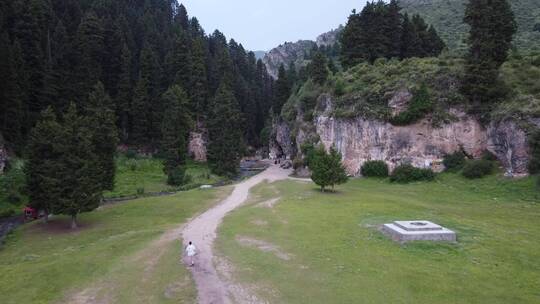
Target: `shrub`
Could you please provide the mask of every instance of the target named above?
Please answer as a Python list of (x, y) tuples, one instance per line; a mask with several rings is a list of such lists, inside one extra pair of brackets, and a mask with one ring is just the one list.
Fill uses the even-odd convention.
[(388, 165), (383, 161), (366, 161), (362, 166), (361, 170), (361, 174), (365, 177), (388, 177), (389, 172)]
[(482, 157), (480, 157), (484, 160), (496, 162), (494, 161), (498, 161), (498, 159), (496, 155), (487, 150), (486, 150), (482, 153)]
[(461, 170), (464, 166), (466, 162), (465, 156), (463, 152), (459, 151), (458, 151), (451, 154), (446, 154), (443, 160), (443, 163), (447, 171), (457, 171)]
[(395, 168), (391, 175), (390, 180), (392, 182), (402, 183), (406, 183), (418, 181), (432, 181), (435, 177), (435, 173), (430, 169), (425, 169), (417, 168), (408, 164), (404, 164), (406, 165), (401, 165)]
[(487, 160), (482, 159), (478, 160), (468, 161), (464, 168), (462, 173), (465, 177), (470, 179), (481, 178), (485, 176), (489, 175), (493, 172), (494, 166), (494, 162)]
[(173, 169), (168, 175), (167, 183), (172, 186), (180, 186), (184, 184), (186, 178), (186, 174), (184, 169), (180, 167), (176, 167), (178, 168)]
[(15, 215), (15, 211), (12, 209), (6, 209), (4, 210), (0, 210), (0, 218), (5, 218), (10, 217), (14, 215)]
[(426, 85), (424, 83), (419, 90), (415, 92), (413, 97), (409, 104), (407, 109), (391, 119), (391, 123), (395, 125), (407, 125), (412, 124), (423, 118), (428, 113), (432, 112), (433, 108), (433, 103)]

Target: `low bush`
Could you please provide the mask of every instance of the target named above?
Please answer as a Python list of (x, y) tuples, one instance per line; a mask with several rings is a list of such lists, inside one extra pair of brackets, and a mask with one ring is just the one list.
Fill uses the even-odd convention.
[(367, 161), (362, 165), (361, 170), (361, 174), (365, 177), (388, 177), (389, 172), (388, 165), (383, 161)]
[(463, 176), (470, 179), (482, 178), (483, 177), (492, 174), (494, 169), (494, 162), (483, 159), (478, 160), (474, 160), (467, 162), (462, 172)]
[(415, 92), (413, 97), (409, 104), (407, 109), (391, 119), (391, 123), (395, 125), (409, 125), (415, 123), (426, 116), (429, 113), (433, 111), (433, 103), (426, 85), (422, 85), (422, 86), (419, 90)]
[(446, 154), (443, 160), (443, 163), (447, 171), (458, 171), (462, 169), (465, 165), (466, 161), (464, 153), (460, 151), (458, 151), (451, 154)]
[(432, 181), (435, 177), (435, 173), (430, 169), (425, 169), (417, 168), (408, 164), (404, 164), (406, 165), (401, 165), (395, 168), (390, 177), (390, 181), (400, 183), (406, 183), (418, 181)]
[(180, 186), (185, 184), (186, 179), (186, 175), (185, 171), (182, 167), (178, 167), (174, 169), (168, 175), (167, 183), (172, 186)]
[(487, 150), (485, 150), (482, 154), (482, 158), (483, 160), (492, 161), (497, 161), (498, 159), (496, 155), (491, 152)]

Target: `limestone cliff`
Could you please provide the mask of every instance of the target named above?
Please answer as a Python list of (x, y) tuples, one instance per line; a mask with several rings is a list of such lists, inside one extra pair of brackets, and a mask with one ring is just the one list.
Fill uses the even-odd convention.
[[(445, 154), (461, 150), (473, 157), (479, 157), (486, 149), (496, 155), (509, 175), (527, 175), (528, 151), (527, 134), (513, 121), (494, 122), (485, 128), (472, 117), (458, 110), (452, 110), (455, 120), (435, 127), (428, 118), (407, 126), (396, 126), (384, 121), (360, 117), (350, 118), (337, 118), (333, 116), (333, 96), (322, 94), (318, 102), (323, 109), (315, 115), (312, 124), (315, 134), (307, 135), (311, 132), (304, 127), (296, 127), (294, 133), (286, 122), (280, 122), (275, 125), (272, 142), (274, 155), (280, 153), (290, 158), (295, 158), (300, 146), (308, 137), (315, 138), (327, 148), (334, 146), (342, 155), (344, 165), (350, 175), (360, 175), (360, 168), (366, 160), (384, 160), (392, 168), (403, 163), (409, 163), (417, 167), (430, 167), (437, 171), (443, 170), (442, 161)], [(403, 96), (408, 97), (405, 92), (397, 92)]]
[(207, 137), (206, 132), (194, 132), (196, 131), (190, 133), (188, 148), (188, 153), (192, 159), (198, 162), (207, 162)]

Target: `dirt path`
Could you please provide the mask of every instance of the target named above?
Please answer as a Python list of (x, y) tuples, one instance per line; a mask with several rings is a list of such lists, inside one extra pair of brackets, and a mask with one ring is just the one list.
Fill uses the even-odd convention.
[(219, 277), (214, 265), (213, 244), (216, 237), (216, 231), (218, 226), (227, 213), (235, 209), (247, 200), (250, 188), (266, 180), (273, 182), (279, 180), (286, 179), (291, 172), (290, 170), (284, 170), (276, 166), (272, 166), (263, 172), (243, 182), (236, 185), (231, 195), (215, 207), (207, 211), (189, 222), (182, 233), (185, 245), (191, 240), (198, 248), (198, 253), (195, 267), (190, 268), (198, 289), (198, 304), (211, 304), (232, 303), (230, 294), (233, 283), (224, 281)]

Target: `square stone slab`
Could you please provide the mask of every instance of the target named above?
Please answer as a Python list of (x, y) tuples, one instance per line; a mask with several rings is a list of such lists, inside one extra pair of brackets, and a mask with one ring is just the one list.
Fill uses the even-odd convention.
[(398, 221), (388, 224), (384, 224), (382, 228), (382, 232), (391, 237), (394, 241), (402, 243), (413, 241), (437, 241), (456, 242), (457, 238), (455, 232), (428, 221)]
[(426, 221), (418, 220), (416, 221), (395, 221), (394, 224), (408, 231), (422, 231), (437, 230), (441, 230), (444, 228), (430, 221)]

